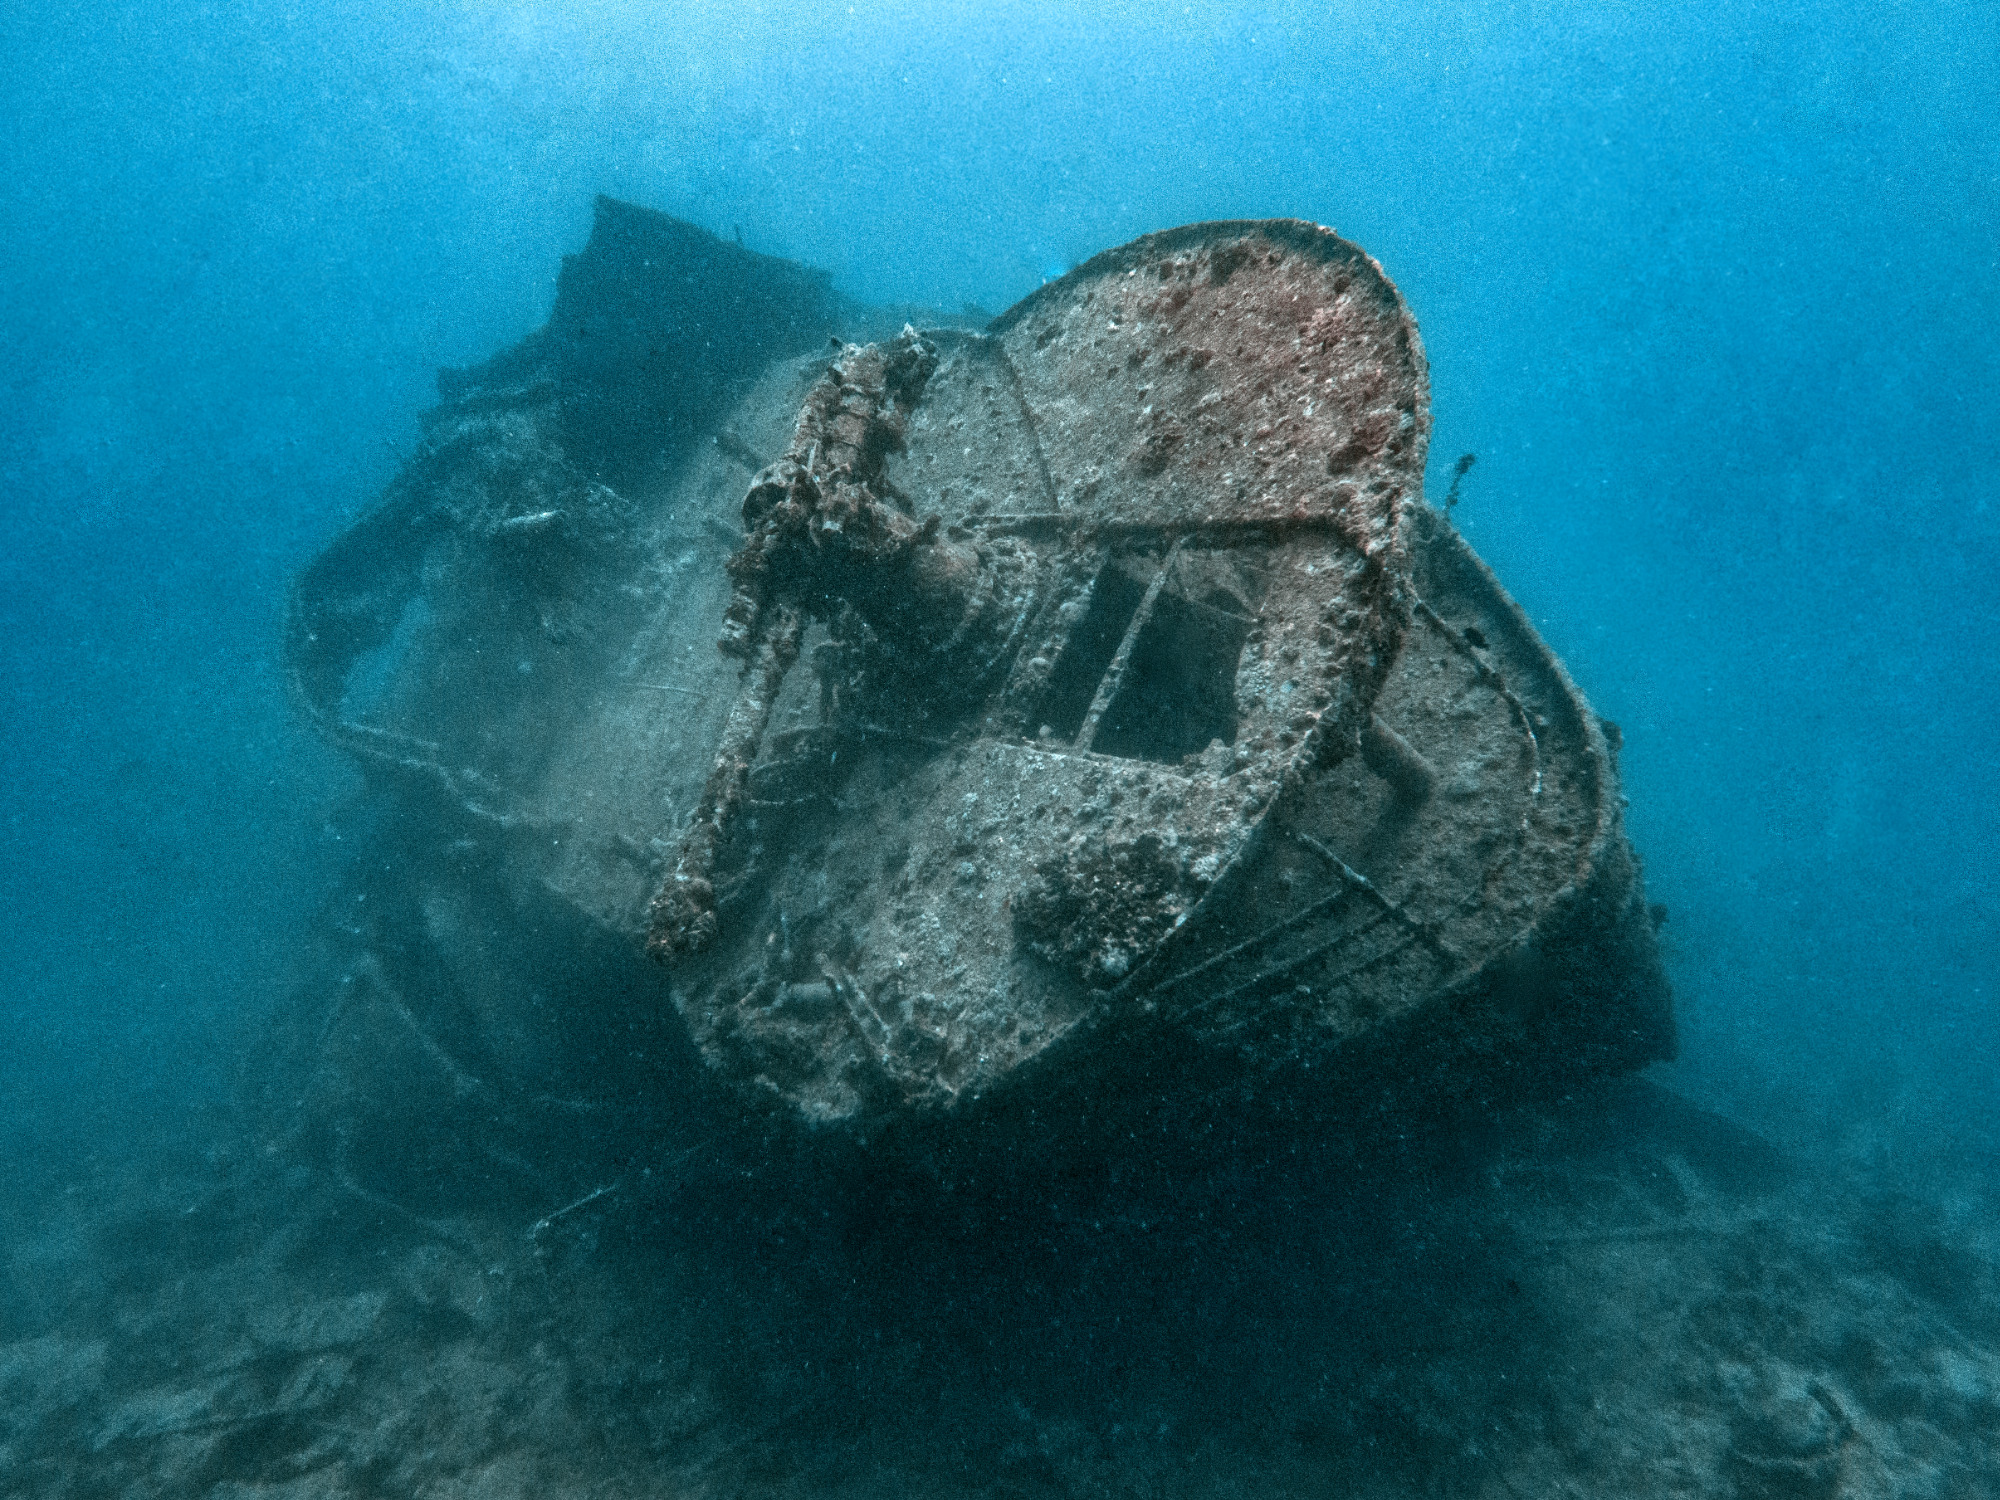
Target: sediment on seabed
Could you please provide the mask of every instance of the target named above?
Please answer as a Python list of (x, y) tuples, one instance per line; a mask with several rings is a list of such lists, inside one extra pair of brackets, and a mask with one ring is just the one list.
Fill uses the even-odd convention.
[(1191, 1181), (1098, 1181), (970, 1210), (862, 1176), (808, 1181), (703, 1155), (635, 1162), (597, 1198), (431, 1218), (259, 1155), (108, 1165), (47, 1203), (8, 1206), (0, 1350), (0, 1496), (479, 1496), (1260, 1494), (1985, 1496), (2000, 1474), (2000, 1202), (1988, 1194), (1926, 1203), (1862, 1179), (1815, 1176), (1650, 1085), (1626, 1084), (1509, 1115), (1484, 1133), (1325, 1168), (1276, 1138), (1239, 1142)]

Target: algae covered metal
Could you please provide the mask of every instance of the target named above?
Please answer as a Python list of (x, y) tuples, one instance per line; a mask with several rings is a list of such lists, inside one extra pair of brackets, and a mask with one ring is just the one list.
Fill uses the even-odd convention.
[(820, 1120), (952, 1107), (1055, 1057), (1177, 1034), (1284, 1067), (1449, 1006), (1587, 902), (1630, 950), (1599, 996), (1632, 1012), (1591, 1039), (1611, 1059), (1640, 1060), (1663, 1042), (1665, 991), (1646, 970), (1648, 923), (1618, 829), (1615, 779), (1603, 733), (1526, 623), (1420, 495), (1429, 419), (1424, 354), (1402, 300), (1370, 259), (1326, 229), (1285, 221), (1200, 225), (1147, 238), (1096, 259), (978, 333), (918, 334), (844, 352), (809, 394), (785, 454), (750, 484), (722, 644), (748, 662), (714, 773), (652, 915), (651, 946), (673, 968), (681, 1010), (711, 1061)]
[[(693, 239), (733, 277), (770, 275), (793, 311), (757, 322), (726, 375), (711, 374), (670, 442), (628, 401), (618, 422), (580, 422), (553, 345), (613, 289), (658, 323), (659, 305), (569, 269), (543, 348), (461, 379), (391, 502), (336, 544), (300, 581), (289, 636), (293, 681), (313, 718), (439, 831), (410, 942), (450, 947), (461, 1045), (482, 1054), (525, 1022), (518, 983), (452, 918), (475, 886), (552, 914), (563, 941), (660, 959), (650, 981), (615, 958), (617, 1004), (575, 1006), (565, 1027), (673, 1026), (720, 1079), (800, 1120), (868, 1133), (1135, 1089), (1490, 1088), (1496, 1079), (1627, 1070), (1672, 1051), (1671, 1005), (1621, 816), (1613, 740), (1517, 608), (1421, 491), (1430, 419), (1423, 347), (1401, 297), (1368, 256), (1330, 231), (1293, 220), (1201, 224), (1137, 240), (1052, 283), (984, 328), (889, 326), (787, 266)], [(626, 376), (672, 381), (671, 363), (597, 358), (587, 383), (600, 412)], [(599, 221), (666, 254), (681, 233), (614, 204)], [(401, 987), (396, 1000), (432, 1049), (456, 1056)], [(726, 329), (729, 308), (696, 298), (696, 311)]]

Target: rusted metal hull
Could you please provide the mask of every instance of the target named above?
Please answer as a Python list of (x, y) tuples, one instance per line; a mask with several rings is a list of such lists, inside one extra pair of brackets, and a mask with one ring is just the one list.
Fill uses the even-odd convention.
[[(1456, 533), (1418, 499), (1428, 415), (1422, 349), (1399, 298), (1370, 260), (1326, 230), (1283, 222), (1194, 226), (1108, 253), (978, 334), (918, 336), (842, 355), (809, 397), (784, 458), (752, 482), (727, 631), (749, 666), (729, 742), (653, 913), (652, 935), (694, 1039), (717, 1069), (813, 1121), (873, 1130), (911, 1115), (948, 1115), (1053, 1071), (1093, 1072), (1093, 1051), (1219, 1050), (1259, 1074), (1321, 1066), (1374, 1033), (1412, 1037), (1505, 988), (1520, 1016), (1483, 1012), (1455, 1051), (1543, 1052), (1553, 1068), (1632, 1067), (1670, 1047), (1669, 1005), (1618, 815), (1616, 772), (1602, 728), (1560, 666)], [(1581, 945), (1607, 921), (1620, 936), (1583, 962)], [(803, 649), (818, 662), (806, 692), (788, 674)]]
[[(391, 1112), (550, 1122), (603, 1089), (676, 1091), (689, 1065), (786, 1117), (859, 1136), (940, 1139), (970, 1122), (1107, 1113), (1121, 1088), (1152, 1102), (1244, 1091), (1478, 1092), (1524, 1080), (1632, 1069), (1673, 1050), (1671, 1004), (1622, 821), (1613, 740), (1520, 611), (1421, 492), (1429, 387), (1414, 323), (1375, 263), (1325, 229), (1282, 221), (1193, 226), (1109, 252), (980, 331), (944, 329), (831, 352), (749, 351), (651, 481), (628, 444), (610, 484), (565, 396), (582, 375), (518, 352), (459, 382), (388, 501), (305, 572), (293, 601), (287, 665), (305, 711), (368, 768), (394, 888), (362, 862), (336, 955), (327, 1087), (353, 1110), (378, 1069), (400, 1080)], [(617, 366), (589, 367), (595, 400), (616, 402)], [(572, 281), (603, 282), (594, 242)]]

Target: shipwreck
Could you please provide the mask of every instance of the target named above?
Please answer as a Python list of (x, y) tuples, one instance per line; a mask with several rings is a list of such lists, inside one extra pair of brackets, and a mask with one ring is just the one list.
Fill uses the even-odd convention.
[(695, 1083), (814, 1133), (921, 1145), (971, 1130), (1233, 1101), (1307, 1100), (1322, 1126), (1391, 1097), (1420, 1107), (1634, 1070), (1674, 1050), (1672, 1004), (1621, 806), (1617, 729), (1598, 717), (1520, 609), (1422, 491), (1431, 416), (1418, 328), (1379, 265), (1330, 230), (1292, 220), (1193, 224), (1105, 252), (983, 326), (844, 302), (823, 276), (605, 199), (588, 249), (566, 262), (549, 325), (484, 367), (446, 373), (422, 445), (379, 506), (334, 541), (297, 581), (284, 642), (288, 681), (309, 720), (366, 772), (354, 882), (329, 913), (313, 1018), (293, 1039), (314, 1073), (320, 1133), (346, 1169), (420, 1145), (499, 1173), (610, 1109), (672, 1114)]

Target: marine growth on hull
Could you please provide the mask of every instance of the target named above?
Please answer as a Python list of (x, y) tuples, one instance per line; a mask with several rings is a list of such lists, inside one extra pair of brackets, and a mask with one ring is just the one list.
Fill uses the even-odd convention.
[[(1369, 1079), (1419, 1097), (1632, 1069), (1673, 1050), (1671, 1004), (1620, 814), (1615, 742), (1512, 601), (1421, 492), (1430, 421), (1426, 364), (1414, 321), (1377, 264), (1331, 231), (1293, 220), (1189, 225), (1104, 253), (983, 327), (879, 327), (795, 268), (706, 240), (717, 295), (614, 273), (688, 239), (686, 226), (607, 202), (541, 336), (452, 384), (428, 453), (300, 581), (289, 634), (292, 681), (314, 721), (367, 765), (384, 795), (434, 825), (378, 981), (422, 1043), (523, 1100), (562, 1093), (537, 1077), (640, 1011), (733, 1091), (808, 1124), (913, 1138), (1075, 1103), (1114, 1113), (1121, 1091), (1336, 1096)], [(524, 973), (586, 949), (615, 976), (554, 1017)], [(692, 381), (636, 351), (735, 328), (735, 364)], [(416, 954), (451, 977), (451, 1016), (429, 1016), (386, 976)], [(502, 891), (542, 935), (496, 942), (469, 912)]]

